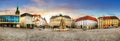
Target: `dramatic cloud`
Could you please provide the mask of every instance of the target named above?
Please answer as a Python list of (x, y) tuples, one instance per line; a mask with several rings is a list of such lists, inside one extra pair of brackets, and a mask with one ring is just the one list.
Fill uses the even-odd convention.
[[(39, 14), (43, 17), (47, 18), (48, 21), (50, 17), (55, 15), (59, 15), (61, 13), (64, 15), (68, 15), (75, 19), (75, 18), (80, 17), (87, 15), (95, 16), (96, 17), (101, 16), (112, 15), (119, 16), (120, 12), (119, 13), (120, 7), (119, 9), (120, 6), (118, 6), (118, 3), (120, 3), (120, 1), (114, 0), (116, 1), (112, 1), (110, 0), (108, 3), (108, 0), (103, 0), (105, 1), (101, 0), (96, 0), (98, 1), (94, 0), (19, 0), (19, 4), (18, 5), (20, 6), (20, 10), (21, 14), (26, 13), (35, 14)], [(16, 9), (16, 2), (18, 1), (13, 0), (15, 1), (10, 1), (10, 2), (9, 1), (5, 2), (7, 1), (1, 3), (1, 1), (0, 3), (3, 4), (1, 9), (0, 7), (0, 13), (3, 14), (14, 14)], [(9, 7), (9, 4), (11, 5), (10, 6), (10, 7), (7, 8), (7, 5), (5, 5), (4, 4), (7, 4), (8, 4), (8, 5)], [(3, 8), (6, 7), (7, 9), (5, 9), (1, 10)], [(109, 11), (112, 10), (114, 11)], [(9, 2), (9, 3), (8, 3), (6, 2)]]

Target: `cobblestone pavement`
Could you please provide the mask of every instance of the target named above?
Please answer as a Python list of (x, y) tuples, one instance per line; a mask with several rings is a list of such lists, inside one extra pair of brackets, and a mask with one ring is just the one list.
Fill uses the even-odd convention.
[(58, 32), (60, 31), (54, 31), (50, 29), (37, 29), (39, 28), (31, 29), (17, 28), (7, 28), (9, 27), (5, 28), (0, 27), (0, 41), (120, 41), (120, 28), (116, 28), (106, 29), (96, 29), (83, 31), (82, 29), (75, 29), (68, 31), (64, 31)]

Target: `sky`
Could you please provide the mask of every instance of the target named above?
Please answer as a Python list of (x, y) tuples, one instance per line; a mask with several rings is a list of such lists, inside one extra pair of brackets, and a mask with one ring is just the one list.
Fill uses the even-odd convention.
[(73, 19), (84, 16), (88, 15), (98, 18), (96, 17), (107, 16), (116, 16), (120, 18), (120, 0), (0, 0), (0, 14), (14, 14), (15, 10), (16, 10), (16, 6), (18, 5), (21, 13), (20, 14), (26, 13), (35, 14), (39, 14), (43, 17), (47, 18), (48, 21), (50, 17), (55, 15), (59, 15), (60, 13), (64, 15), (68, 15), (72, 17)]

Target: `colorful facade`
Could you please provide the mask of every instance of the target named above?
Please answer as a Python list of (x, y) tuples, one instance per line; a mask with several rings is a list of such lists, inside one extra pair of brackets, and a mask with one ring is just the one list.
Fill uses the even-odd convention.
[(114, 27), (118, 27), (119, 25), (119, 18), (118, 18), (115, 16), (105, 16), (103, 17), (99, 17), (98, 20), (98, 28), (105, 28)]
[(18, 6), (17, 6), (15, 14), (11, 15), (0, 15), (0, 26), (11, 27), (19, 27), (20, 25), (19, 26), (20, 20), (20, 15), (19, 17), (20, 12)]
[(0, 25), (2, 26), (11, 27), (15, 27), (19, 24), (20, 20), (19, 21), (20, 17), (16, 15), (0, 15)]

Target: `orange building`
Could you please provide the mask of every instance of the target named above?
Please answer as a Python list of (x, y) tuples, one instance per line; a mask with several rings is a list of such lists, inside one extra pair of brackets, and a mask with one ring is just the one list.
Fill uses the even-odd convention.
[(119, 18), (118, 18), (115, 16), (105, 16), (103, 17), (99, 17), (98, 20), (98, 28), (105, 28), (114, 27), (118, 27), (119, 25)]

